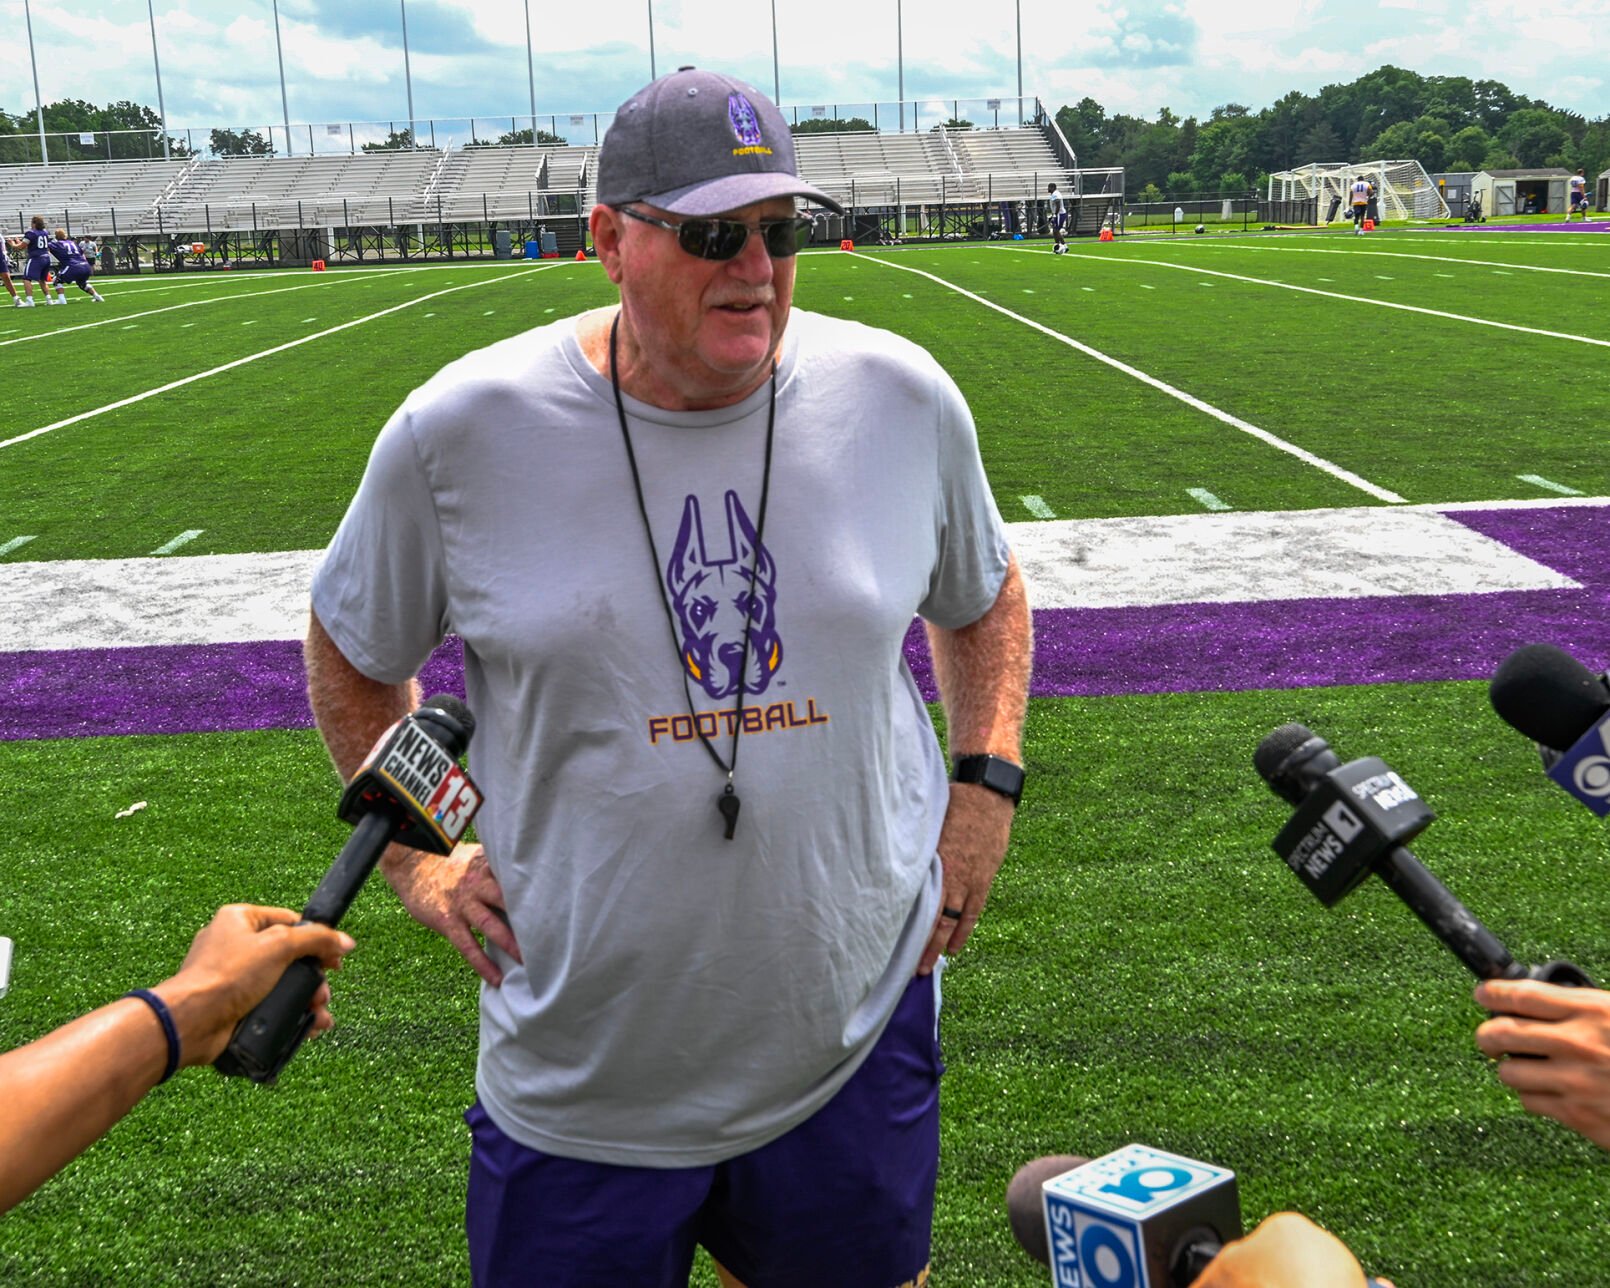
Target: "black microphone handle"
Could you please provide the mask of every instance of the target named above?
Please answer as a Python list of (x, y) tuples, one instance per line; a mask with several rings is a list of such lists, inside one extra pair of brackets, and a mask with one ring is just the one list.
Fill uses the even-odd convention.
[(376, 810), (362, 818), (304, 907), (303, 920), (335, 927), (347, 911), (378, 861), (403, 824), (403, 816), (392, 810)]
[(1449, 950), (1453, 952), (1479, 980), (1495, 978), (1525, 978), (1529, 972), (1517, 964), (1501, 941), (1472, 913), (1407, 849), (1397, 845), (1372, 865), (1372, 870), (1399, 896)]
[(1206, 1270), (1209, 1264), (1222, 1250), (1222, 1243), (1216, 1232), (1204, 1227), (1188, 1233), (1185, 1240), (1178, 1248), (1169, 1268), (1170, 1288), (1189, 1288)]
[[(309, 1006), (326, 977), (317, 959), (310, 956), (292, 962), (272, 991), (240, 1022), (215, 1066), (227, 1076), (246, 1076), (258, 1083), (272, 1083), (305, 1039), (315, 1018)], [(350, 906), (363, 883), (403, 823), (401, 814), (386, 809), (363, 816), (305, 907), (302, 921), (335, 926)]]

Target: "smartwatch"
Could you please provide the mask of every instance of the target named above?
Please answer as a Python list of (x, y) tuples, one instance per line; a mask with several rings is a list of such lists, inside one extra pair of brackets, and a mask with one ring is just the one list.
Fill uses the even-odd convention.
[(1008, 798), (1016, 806), (1021, 800), (1026, 775), (1022, 767), (1005, 758), (986, 754), (955, 757), (953, 764), (952, 781), (977, 784)]

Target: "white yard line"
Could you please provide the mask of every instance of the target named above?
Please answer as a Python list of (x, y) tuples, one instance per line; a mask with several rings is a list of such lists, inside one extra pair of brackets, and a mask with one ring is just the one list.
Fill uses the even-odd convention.
[(130, 314), (123, 314), (100, 321), (65, 327), (0, 341), (0, 347), (53, 337), (115, 323), (129, 323), (130, 319), (144, 318), (167, 312), (276, 294), (336, 285), (343, 279), (333, 279), (296, 286), (278, 287), (273, 289), (238, 293), (188, 301)]
[[(1610, 348), (1610, 340), (1559, 332), (1389, 301), (1347, 294), (1204, 268), (1198, 265), (1178, 264), (1160, 260), (1116, 255), (1102, 262), (1129, 266), (1164, 268), (1209, 275), (1243, 283), (1294, 291), (1347, 302), (1402, 311), (1457, 322), (1558, 339), (1600, 347)], [(1049, 254), (1044, 251), (1024, 250), (1007, 246), (991, 246), (992, 250), (1009, 253)]]
[(1391, 503), (1403, 503), (1405, 498), (1248, 422), (1232, 415), (1140, 370), (1040, 323), (1016, 313), (931, 273), (878, 258), (868, 257), (864, 262), (921, 276), (1070, 347), (1192, 407), (1380, 500)]
[(1229, 511), (1232, 507), (1212, 492), (1201, 488), (1191, 488), (1186, 490), (1191, 497), (1199, 502), (1205, 509), (1216, 512)]
[[(482, 287), (488, 284), (480, 281), (451, 287), (421, 296), (391, 307), (244, 357), (39, 428), (0, 442), (1, 449), (151, 398), (242, 366), (295, 348), (454, 292)], [(565, 261), (525, 270), (521, 275), (544, 271), (549, 268), (563, 266)]]
[(1407, 252), (1372, 250), (1343, 250), (1339, 248), (1318, 248), (1287, 246), (1255, 246), (1230, 242), (1206, 242), (1200, 244), (1221, 249), (1243, 250), (1258, 253), (1294, 254), (1354, 255), (1413, 259), (1448, 264), (1457, 264), (1496, 269), (1504, 269), (1610, 279), (1610, 272), (1528, 265)]
[(1020, 498), (1027, 510), (1037, 518), (1048, 520), (1057, 517), (1041, 496), (1037, 495), (1025, 495)]

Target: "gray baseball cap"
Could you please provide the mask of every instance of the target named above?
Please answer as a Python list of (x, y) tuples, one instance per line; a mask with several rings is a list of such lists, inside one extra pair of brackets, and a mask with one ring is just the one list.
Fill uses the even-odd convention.
[(799, 178), (792, 136), (780, 111), (759, 91), (733, 78), (685, 66), (651, 83), (622, 104), (603, 140), (597, 163), (597, 201), (610, 207), (641, 201), (678, 215), (709, 216), (780, 196), (800, 196), (842, 213), (838, 202)]

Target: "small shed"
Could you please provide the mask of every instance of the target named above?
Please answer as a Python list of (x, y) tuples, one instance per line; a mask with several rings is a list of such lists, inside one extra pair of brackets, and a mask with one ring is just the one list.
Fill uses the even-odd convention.
[(1610, 211), (1610, 169), (1607, 169), (1597, 177), (1595, 206), (1600, 212)]
[(1567, 185), (1571, 172), (1561, 167), (1534, 167), (1519, 169), (1486, 170), (1477, 172), (1472, 179), (1472, 194), (1481, 198), (1484, 213), (1495, 216), (1521, 214), (1555, 213), (1563, 216), (1567, 211)]

